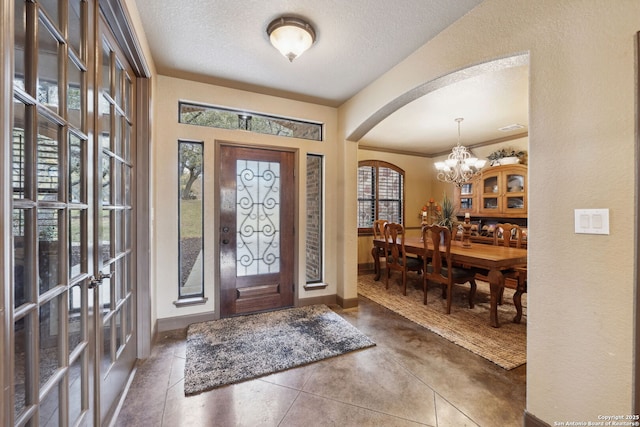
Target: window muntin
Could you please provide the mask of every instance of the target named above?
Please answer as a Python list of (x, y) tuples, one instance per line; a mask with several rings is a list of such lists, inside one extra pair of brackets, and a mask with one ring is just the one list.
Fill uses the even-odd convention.
[(385, 219), (391, 222), (404, 223), (404, 170), (392, 164), (382, 161), (359, 161), (358, 174), (358, 232), (370, 232), (374, 221), (378, 219)]
[(179, 107), (179, 123), (227, 129), (234, 129), (245, 130), (257, 133), (318, 141), (322, 141), (323, 137), (321, 123), (308, 122), (289, 118), (272, 116), (258, 113), (250, 113), (245, 111), (180, 102)]

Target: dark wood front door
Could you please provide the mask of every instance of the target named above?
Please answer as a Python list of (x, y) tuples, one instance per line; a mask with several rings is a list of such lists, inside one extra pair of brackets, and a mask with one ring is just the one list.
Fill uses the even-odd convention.
[(295, 194), (294, 189), (294, 152), (221, 145), (220, 150), (220, 216), (219, 221), (221, 297), (221, 317), (227, 317), (240, 314), (293, 306), (294, 228)]

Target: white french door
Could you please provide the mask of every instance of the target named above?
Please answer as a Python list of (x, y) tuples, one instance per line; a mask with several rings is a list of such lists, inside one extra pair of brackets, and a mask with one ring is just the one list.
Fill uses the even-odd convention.
[(13, 269), (3, 279), (3, 318), (8, 335), (0, 334), (8, 349), (3, 353), (1, 378), (4, 392), (0, 408), (0, 424), (34, 426), (101, 425), (109, 420), (135, 361), (136, 338), (133, 276), (135, 272), (134, 169), (135, 126), (133, 115), (136, 77), (100, 16), (98, 2), (86, 0), (13, 0), (13, 92), (11, 135), (3, 135), (3, 150), (10, 159), (2, 158), (3, 169), (10, 169), (10, 227), (3, 228), (3, 252), (9, 251)]

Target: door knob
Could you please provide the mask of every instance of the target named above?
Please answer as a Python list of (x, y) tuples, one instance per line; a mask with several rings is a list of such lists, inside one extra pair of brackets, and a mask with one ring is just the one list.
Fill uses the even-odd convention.
[(227, 233), (229, 231), (229, 227), (225, 226), (223, 227), (222, 228), (222, 232)]
[(229, 241), (228, 239), (224, 239), (223, 238), (222, 243), (226, 245), (227, 243), (228, 245)]
[(93, 289), (99, 285), (102, 284), (103, 279), (111, 277), (111, 273), (102, 273), (100, 270), (97, 275), (98, 276), (91, 276), (89, 280), (89, 284), (88, 287), (89, 289)]

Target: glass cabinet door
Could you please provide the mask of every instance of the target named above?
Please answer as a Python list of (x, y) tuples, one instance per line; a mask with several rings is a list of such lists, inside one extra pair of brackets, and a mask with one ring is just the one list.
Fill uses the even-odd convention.
[(525, 194), (526, 190), (525, 185), (525, 176), (513, 173), (513, 174), (505, 174), (505, 208), (504, 206), (505, 211), (510, 212), (524, 211), (526, 209), (525, 198)]
[(499, 175), (492, 175), (484, 178), (482, 182), (483, 187), (482, 190), (482, 204), (481, 208), (485, 211), (498, 211), (500, 208), (500, 194)]
[(473, 195), (474, 185), (472, 181), (467, 183), (463, 184), (460, 190), (460, 195), (459, 210), (463, 212), (473, 211), (474, 206), (473, 199)]

